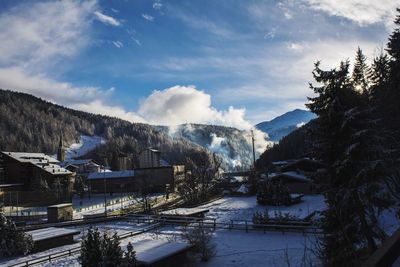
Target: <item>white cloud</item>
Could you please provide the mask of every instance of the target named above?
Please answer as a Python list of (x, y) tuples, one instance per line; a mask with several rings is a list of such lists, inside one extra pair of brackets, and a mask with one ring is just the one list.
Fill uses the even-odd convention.
[(98, 20), (107, 25), (115, 26), (119, 26), (122, 24), (118, 20), (110, 16), (104, 14), (99, 11), (95, 11), (94, 14)]
[(124, 46), (122, 42), (120, 41), (113, 41), (112, 43), (118, 48), (122, 48)]
[(244, 119), (245, 109), (238, 109), (231, 107), (226, 110), (219, 111), (211, 105), (211, 96), (203, 91), (197, 89), (193, 86), (176, 86), (160, 91), (156, 90), (149, 96), (141, 102), (138, 110), (138, 114), (145, 118), (149, 123), (167, 125), (176, 125), (184, 123), (197, 123), (222, 125), (236, 127), (242, 129), (251, 129), (251, 124)]
[(33, 67), (37, 70), (44, 62), (47, 63), (56, 57), (73, 56), (83, 47), (88, 43), (88, 35), (83, 33), (90, 27), (90, 16), (96, 4), (94, 1), (86, 1), (82, 2), (74, 1), (56, 1), (47, 3), (34, 2), (17, 6), (0, 15), (0, 23), (1, 27), (0, 36), (0, 66), (11, 66), (19, 63), (25, 67)]
[(137, 114), (137, 113), (131, 111), (127, 111), (124, 109), (118, 106), (112, 106), (105, 103), (105, 100), (95, 100), (91, 102), (79, 103), (70, 106), (72, 107), (72, 108), (92, 113), (120, 118), (131, 122), (137, 122), (146, 123), (145, 119)]
[(374, 0), (348, 0), (344, 1), (326, 0), (305, 0), (311, 7), (317, 10), (321, 10), (331, 15), (343, 17), (353, 21), (362, 26), (364, 26), (376, 23), (384, 23), (387, 27), (391, 26), (395, 16), (396, 9), (399, 5), (398, 1), (388, 0), (382, 0), (378, 1)]
[(142, 16), (145, 20), (150, 21), (154, 21), (154, 17), (150, 15), (146, 14), (142, 14)]
[[(42, 3), (38, 2), (33, 4), (17, 6), (7, 12), (0, 14), (0, 24), (3, 28), (0, 32), (0, 52), (0, 88), (29, 93), (49, 101), (69, 107), (95, 113), (118, 117), (134, 122), (144, 122), (143, 118), (130, 111), (126, 111), (120, 107), (109, 104), (108, 100), (115, 89), (103, 90), (94, 86), (80, 87), (49, 77), (46, 73), (60, 59), (74, 56), (87, 44), (90, 33), (91, 17), (96, 7), (96, 1), (70, 1), (66, 0)], [(122, 46), (121, 41), (114, 44)], [(112, 19), (108, 22), (116, 24)]]
[(152, 6), (154, 9), (159, 10), (162, 8), (162, 3), (160, 2), (154, 2)]

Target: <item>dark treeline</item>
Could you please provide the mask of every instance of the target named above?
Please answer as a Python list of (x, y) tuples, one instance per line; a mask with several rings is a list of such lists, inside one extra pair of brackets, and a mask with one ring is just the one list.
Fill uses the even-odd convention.
[(148, 147), (156, 147), (163, 152), (163, 157), (171, 163), (183, 163), (186, 157), (191, 157), (195, 161), (203, 162), (206, 158), (211, 164), (214, 158), (206, 149), (187, 140), (171, 138), (167, 132), (147, 124), (133, 123), (116, 118), (88, 113), (70, 109), (45, 101), (32, 95), (4, 90), (0, 90), (0, 150), (8, 151), (42, 152), (55, 155), (58, 146), (61, 130), (66, 146), (79, 141), (81, 135), (95, 135), (104, 137), (107, 141), (106, 145), (100, 147), (90, 154), (102, 163), (102, 158), (106, 157), (109, 163), (112, 159), (112, 155), (119, 152), (136, 155), (142, 150)]
[[(313, 71), (315, 82), (309, 85), (317, 96), (309, 98), (308, 108), (319, 117), (303, 129), (299, 129), (281, 141), (279, 145), (264, 154), (259, 162), (259, 166), (264, 166), (271, 161), (306, 155), (319, 159), (327, 165), (325, 198), (328, 208), (322, 215), (322, 226), (327, 234), (318, 242), (318, 252), (325, 266), (359, 266), (388, 238), (387, 233), (381, 228), (379, 223), (381, 212), (389, 208), (394, 208), (400, 218), (399, 206), (400, 200), (400, 50), (400, 9), (398, 9), (398, 15), (395, 21), (396, 28), (390, 36), (386, 49), (368, 63), (360, 47), (356, 52), (352, 72), (348, 60), (341, 62), (338, 67), (330, 70), (322, 70), (318, 61)], [(292, 153), (290, 149), (297, 151)]]
[(294, 159), (311, 156), (311, 148), (310, 146), (312, 142), (310, 132), (310, 130), (317, 121), (313, 120), (308, 123), (302, 127), (298, 128), (286, 136), (281, 139), (278, 144), (276, 144), (272, 147), (264, 152), (259, 158), (256, 163), (257, 169), (262, 170), (266, 170), (270, 168), (272, 162), (277, 161), (281, 161), (290, 159)]

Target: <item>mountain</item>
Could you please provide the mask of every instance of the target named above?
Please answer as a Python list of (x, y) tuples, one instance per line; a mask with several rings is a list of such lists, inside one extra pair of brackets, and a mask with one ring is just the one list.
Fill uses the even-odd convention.
[(64, 144), (68, 146), (75, 145), (82, 140), (90, 140), (89, 136), (106, 142), (101, 142), (84, 156), (96, 159), (99, 163), (103, 163), (105, 157), (109, 163), (117, 152), (133, 155), (135, 165), (137, 162), (137, 156), (140, 151), (148, 147), (154, 147), (160, 149), (163, 158), (172, 164), (178, 164), (187, 163), (189, 158), (198, 166), (209, 166), (215, 163), (214, 153), (222, 159), (223, 167), (229, 169), (248, 162), (251, 150), (243, 131), (230, 127), (188, 124), (175, 127), (156, 126), (140, 123), (131, 123), (121, 119), (74, 110), (45, 101), (32, 95), (0, 89), (0, 150), (9, 151), (43, 152), (49, 154), (55, 154), (59, 143), (60, 133), (62, 132)]
[(295, 110), (288, 112), (269, 121), (262, 122), (256, 125), (255, 127), (260, 130), (268, 134), (271, 141), (278, 142), (283, 137), (287, 135), (302, 125), (317, 117), (315, 114), (309, 111), (300, 109), (295, 109)]

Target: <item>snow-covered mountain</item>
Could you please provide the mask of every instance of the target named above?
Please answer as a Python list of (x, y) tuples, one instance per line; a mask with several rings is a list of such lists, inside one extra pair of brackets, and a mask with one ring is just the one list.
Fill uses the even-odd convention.
[(288, 112), (269, 121), (262, 122), (256, 125), (255, 127), (260, 130), (268, 134), (271, 141), (277, 142), (283, 137), (287, 135), (299, 127), (313, 119), (317, 117), (315, 114), (309, 111), (300, 109), (295, 109), (295, 110)]

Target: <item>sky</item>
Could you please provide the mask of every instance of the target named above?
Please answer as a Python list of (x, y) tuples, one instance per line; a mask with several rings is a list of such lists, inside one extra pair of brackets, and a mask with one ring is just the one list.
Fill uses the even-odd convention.
[(393, 21), (400, 3), (392, 0), (348, 0), (344, 1), (322, 0), (275, 1), (249, 0), (201, 0), (196, 1), (148, 0), (26, 1), (0, 0), (0, 88), (29, 93), (49, 101), (80, 110), (117, 117), (131, 121), (163, 125), (174, 125), (187, 122), (215, 124), (247, 129), (255, 124), (269, 119), (296, 108), (305, 108), (304, 104), (312, 93), (307, 84), (312, 81), (312, 70), (316, 61), (321, 60), (323, 68), (330, 69), (338, 66), (341, 59), (353, 61), (358, 45), (370, 61), (385, 48), (388, 36), (394, 29)]

